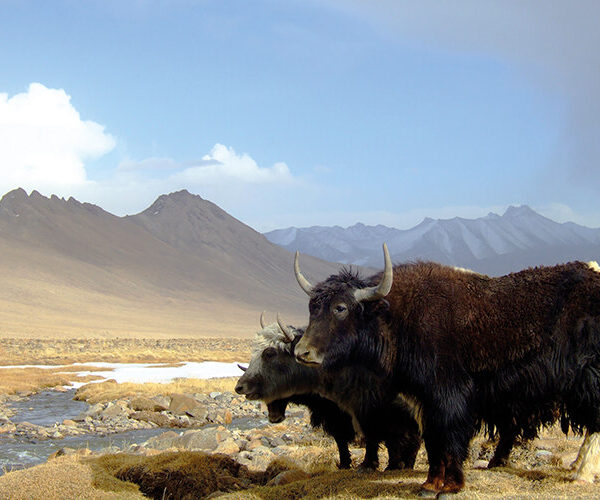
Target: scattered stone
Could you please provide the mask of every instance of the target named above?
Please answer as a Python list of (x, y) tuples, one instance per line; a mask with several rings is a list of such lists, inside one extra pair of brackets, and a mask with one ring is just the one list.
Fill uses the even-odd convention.
[(196, 408), (200, 404), (195, 399), (189, 396), (182, 394), (173, 394), (171, 397), (171, 401), (168, 410), (176, 414), (182, 415)]
[(489, 461), (488, 460), (478, 459), (473, 462), (473, 468), (478, 469), (487, 469)]
[(170, 427), (172, 422), (166, 414), (150, 411), (137, 411), (128, 416), (132, 419), (153, 423), (160, 427)]
[(211, 451), (218, 447), (217, 434), (219, 431), (215, 428), (207, 428), (209, 429), (194, 430), (185, 432), (181, 437), (178, 443), (181, 448), (192, 451), (197, 450), (207, 450)]

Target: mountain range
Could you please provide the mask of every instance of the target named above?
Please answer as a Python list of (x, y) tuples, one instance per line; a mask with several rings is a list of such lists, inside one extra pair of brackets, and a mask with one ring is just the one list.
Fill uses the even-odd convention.
[[(237, 220), (212, 203), (186, 191), (161, 196), (149, 207), (137, 215), (122, 217), (115, 216), (92, 204), (52, 196), (48, 198), (35, 191), (29, 195), (21, 188), (5, 194), (0, 201), (0, 336), (56, 337), (114, 336), (234, 336), (251, 335), (256, 331), (261, 310), (267, 310), (270, 321), (279, 310), (289, 322), (301, 323), (306, 318), (307, 300), (294, 279), (292, 254), (267, 240), (264, 236)], [(303, 261), (303, 269), (315, 282), (338, 270), (338, 266), (308, 256)]]
[(382, 264), (381, 243), (387, 242), (393, 261), (431, 260), (455, 266), (465, 267), (484, 274), (499, 275), (538, 265), (548, 265), (573, 260), (600, 260), (600, 229), (593, 229), (572, 223), (557, 223), (539, 214), (524, 204), (519, 207), (510, 206), (502, 216), (492, 213), (477, 219), (456, 218), (445, 220), (424, 219), (421, 223), (411, 229), (401, 230), (381, 225), (371, 226), (360, 224), (345, 228), (337, 226), (281, 229), (265, 233), (268, 239), (288, 250), (314, 256), (328, 261), (380, 268)]

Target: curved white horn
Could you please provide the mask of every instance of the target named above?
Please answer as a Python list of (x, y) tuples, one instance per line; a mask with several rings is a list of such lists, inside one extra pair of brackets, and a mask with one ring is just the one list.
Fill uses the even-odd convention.
[(294, 270), (297, 281), (300, 286), (306, 294), (311, 295), (312, 290), (313, 288), (309, 281), (304, 277), (300, 271), (299, 262), (299, 253), (297, 250), (295, 254), (294, 265)]
[(294, 335), (292, 331), (284, 324), (280, 317), (279, 313), (277, 313), (277, 322), (285, 337), (287, 342), (292, 342), (294, 339)]
[(260, 316), (260, 324), (261, 328), (265, 329), (265, 311), (262, 311), (261, 315)]
[(390, 292), (393, 281), (393, 267), (387, 246), (384, 242), (383, 247), (385, 265), (383, 275), (379, 285), (356, 290), (353, 295), (358, 302), (376, 300), (384, 297)]

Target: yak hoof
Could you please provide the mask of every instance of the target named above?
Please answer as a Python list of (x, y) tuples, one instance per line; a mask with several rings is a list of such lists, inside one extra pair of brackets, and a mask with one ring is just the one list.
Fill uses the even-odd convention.
[(351, 467), (351, 463), (340, 463), (337, 465), (338, 469), (344, 470), (346, 469), (350, 469)]
[(433, 490), (425, 489), (422, 488), (418, 493), (418, 497), (423, 498), (436, 498), (438, 494), (438, 492)]

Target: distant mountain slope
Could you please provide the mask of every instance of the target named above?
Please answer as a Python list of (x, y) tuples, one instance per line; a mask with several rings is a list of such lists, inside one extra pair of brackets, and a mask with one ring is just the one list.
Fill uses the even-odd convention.
[(447, 264), (470, 268), (479, 272), (494, 275), (504, 274), (534, 265), (552, 264), (577, 259), (583, 260), (600, 259), (600, 229), (592, 229), (572, 223), (557, 223), (537, 213), (527, 206), (508, 208), (502, 216), (491, 213), (484, 217), (476, 219), (455, 218), (447, 220), (435, 220), (427, 218), (411, 229), (400, 230), (380, 225), (376, 226), (355, 225), (347, 228), (331, 227), (290, 228), (272, 231), (264, 234), (269, 240), (291, 251), (297, 251), (331, 261), (377, 267), (381, 266), (381, 242), (387, 242), (394, 261), (399, 262), (419, 259), (437, 261)]
[[(0, 273), (2, 280), (0, 291), (0, 335), (80, 336), (91, 335), (151, 335), (251, 335), (256, 329), (260, 312), (265, 309), (273, 316), (279, 310), (291, 321), (304, 321), (307, 309), (306, 297), (296, 284), (293, 274), (293, 255), (271, 243), (263, 236), (230, 216), (215, 205), (185, 191), (162, 196), (148, 209), (135, 216), (117, 217), (96, 206), (71, 199), (47, 198), (34, 191), (29, 196), (21, 188), (6, 194), (0, 201)], [(319, 280), (336, 271), (338, 267), (311, 257), (303, 262), (311, 279)]]

